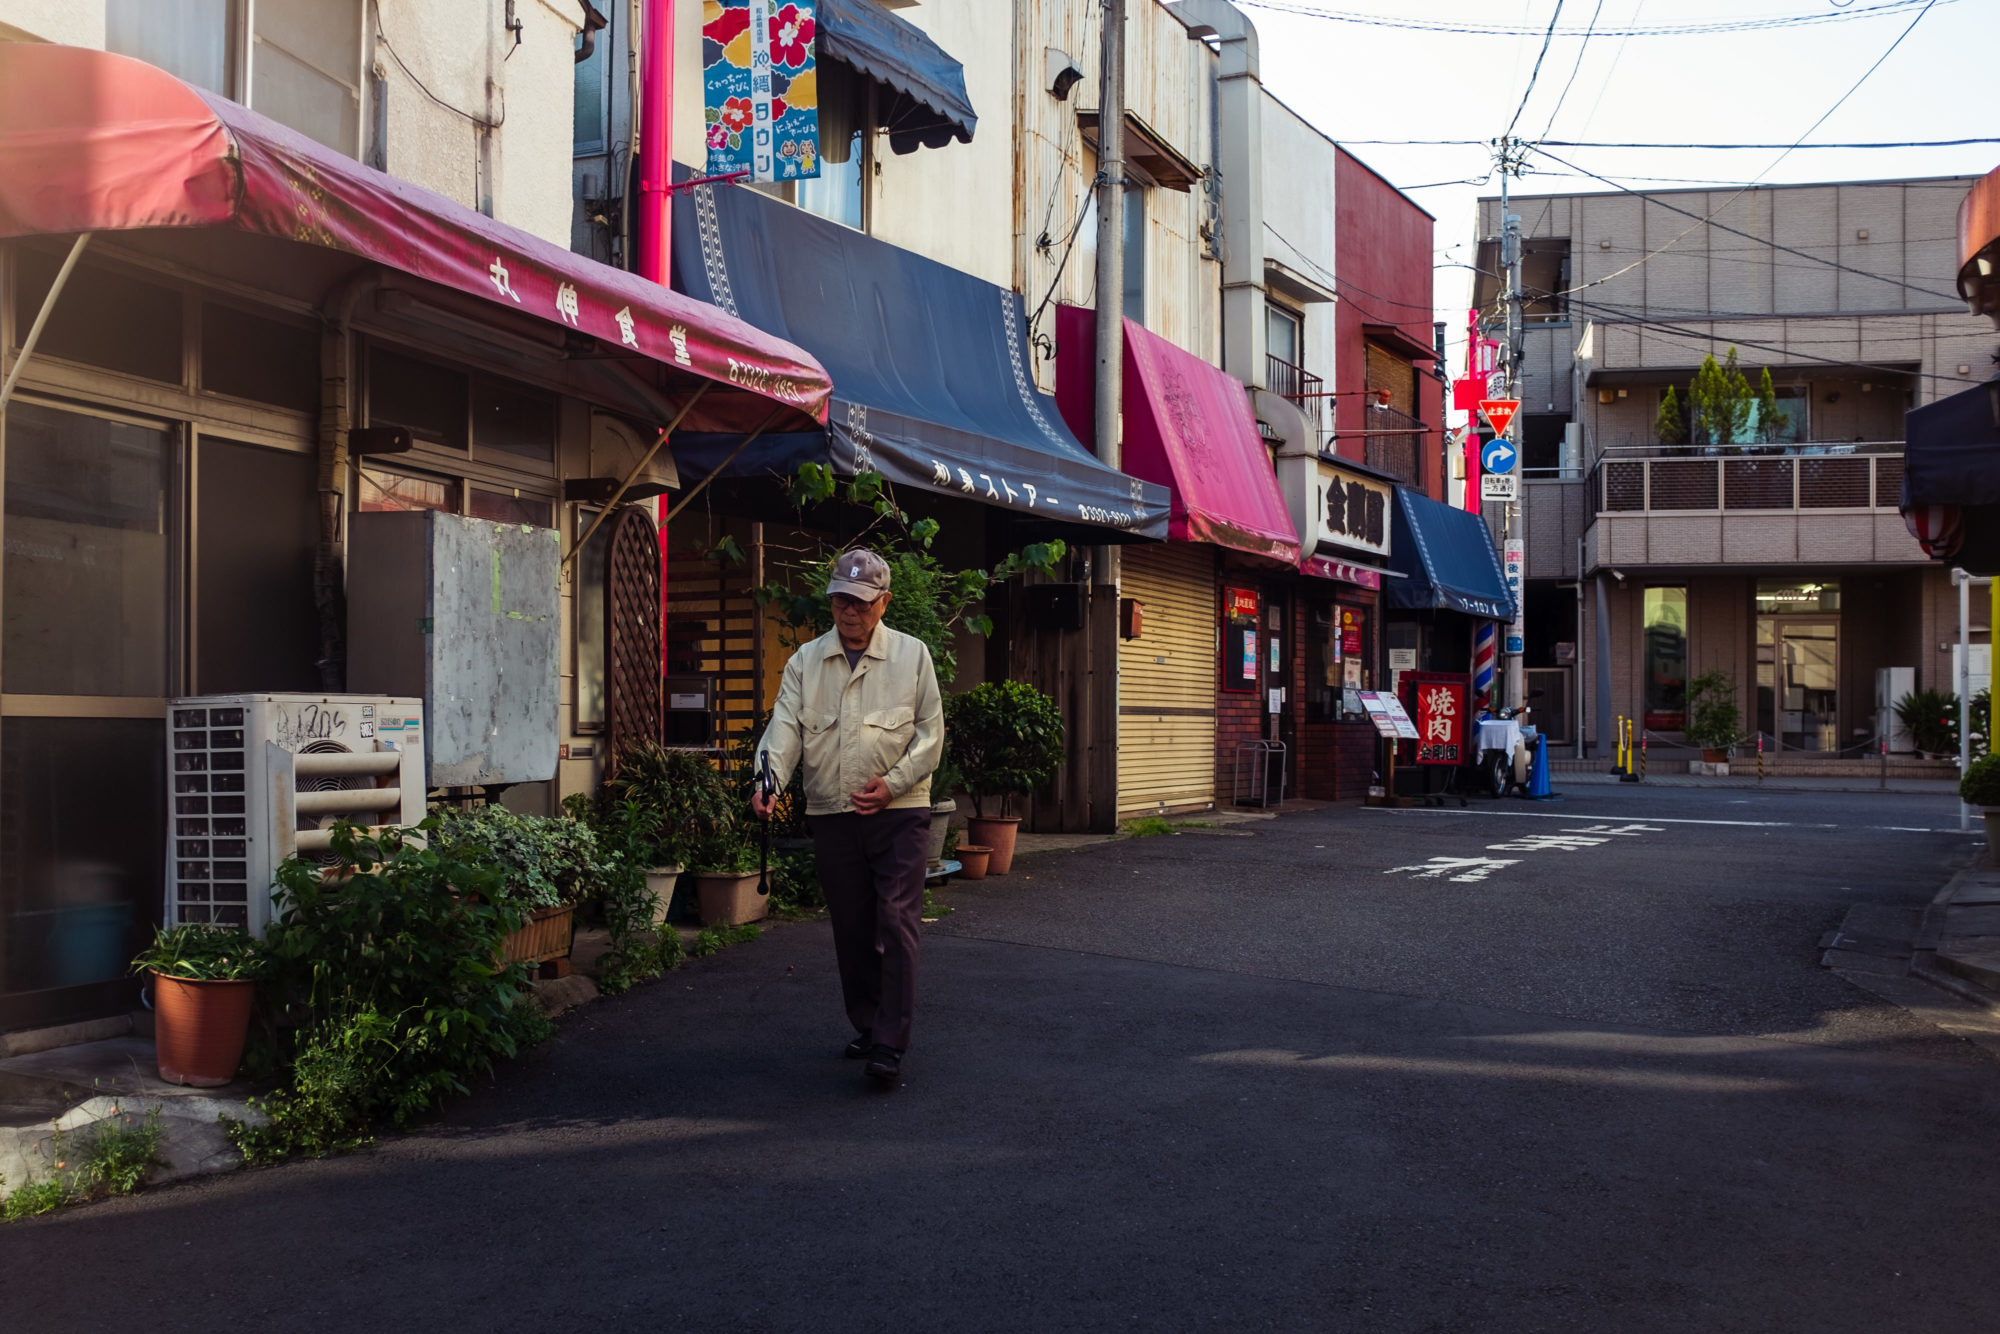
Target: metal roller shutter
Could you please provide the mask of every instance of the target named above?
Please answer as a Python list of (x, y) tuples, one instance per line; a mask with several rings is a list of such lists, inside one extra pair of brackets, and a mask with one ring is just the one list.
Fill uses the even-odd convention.
[(1142, 637), (1120, 642), (1119, 806), (1121, 817), (1214, 804), (1216, 608), (1214, 553), (1205, 545), (1167, 543), (1124, 552), (1122, 559), (1122, 594), (1143, 604)]

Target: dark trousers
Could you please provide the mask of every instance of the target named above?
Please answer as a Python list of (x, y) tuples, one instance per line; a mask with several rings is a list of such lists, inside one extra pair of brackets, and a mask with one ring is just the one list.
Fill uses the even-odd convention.
[(908, 1049), (916, 987), (918, 942), (931, 817), (928, 807), (887, 810), (872, 816), (848, 813), (811, 817), (818, 875), (827, 901), (847, 1015), (857, 1032), (900, 1052)]

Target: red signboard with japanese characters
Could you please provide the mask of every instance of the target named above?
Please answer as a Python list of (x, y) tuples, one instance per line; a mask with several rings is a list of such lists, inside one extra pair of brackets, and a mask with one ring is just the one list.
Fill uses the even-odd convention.
[(1466, 751), (1470, 678), (1464, 674), (1404, 672), (1398, 685), (1406, 708), (1415, 725), (1414, 763), (1434, 765), (1459, 765), (1471, 758)]

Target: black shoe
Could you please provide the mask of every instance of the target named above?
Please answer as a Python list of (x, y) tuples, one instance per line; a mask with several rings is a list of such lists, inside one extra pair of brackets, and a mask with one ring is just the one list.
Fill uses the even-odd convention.
[(845, 1059), (859, 1059), (869, 1056), (875, 1047), (871, 1034), (864, 1033), (858, 1035), (845, 1046), (842, 1054)]
[(886, 1085), (894, 1085), (900, 1078), (900, 1064), (903, 1053), (883, 1045), (875, 1045), (870, 1052), (864, 1072), (868, 1077)]

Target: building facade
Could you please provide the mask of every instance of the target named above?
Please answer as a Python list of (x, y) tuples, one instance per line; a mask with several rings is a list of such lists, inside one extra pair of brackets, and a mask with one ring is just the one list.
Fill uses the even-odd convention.
[[(1516, 197), (1510, 207), (1522, 218), (1525, 303), (1521, 398), (1527, 569), (1526, 666), (1560, 737), (1604, 754), (1621, 715), (1672, 742), (1684, 726), (1686, 682), (1718, 670), (1733, 683), (1746, 746), (1757, 736), (1780, 756), (1871, 756), (1880, 743), (1877, 674), (1900, 667), (1896, 688), (1951, 688), (1958, 599), (1944, 572), (1930, 565), (1898, 515), (1905, 412), (1985, 380), (1993, 339), (1953, 293), (1955, 215), (1970, 181), (1945, 178), (1703, 191)], [(1732, 350), (1753, 402), (1725, 418), (1690, 401), (1705, 356), (1727, 371)], [(1475, 306), (1491, 326), (1500, 323), (1497, 198), (1482, 200)], [(1988, 639), (1983, 613), (1975, 613), (1975, 640)]]

